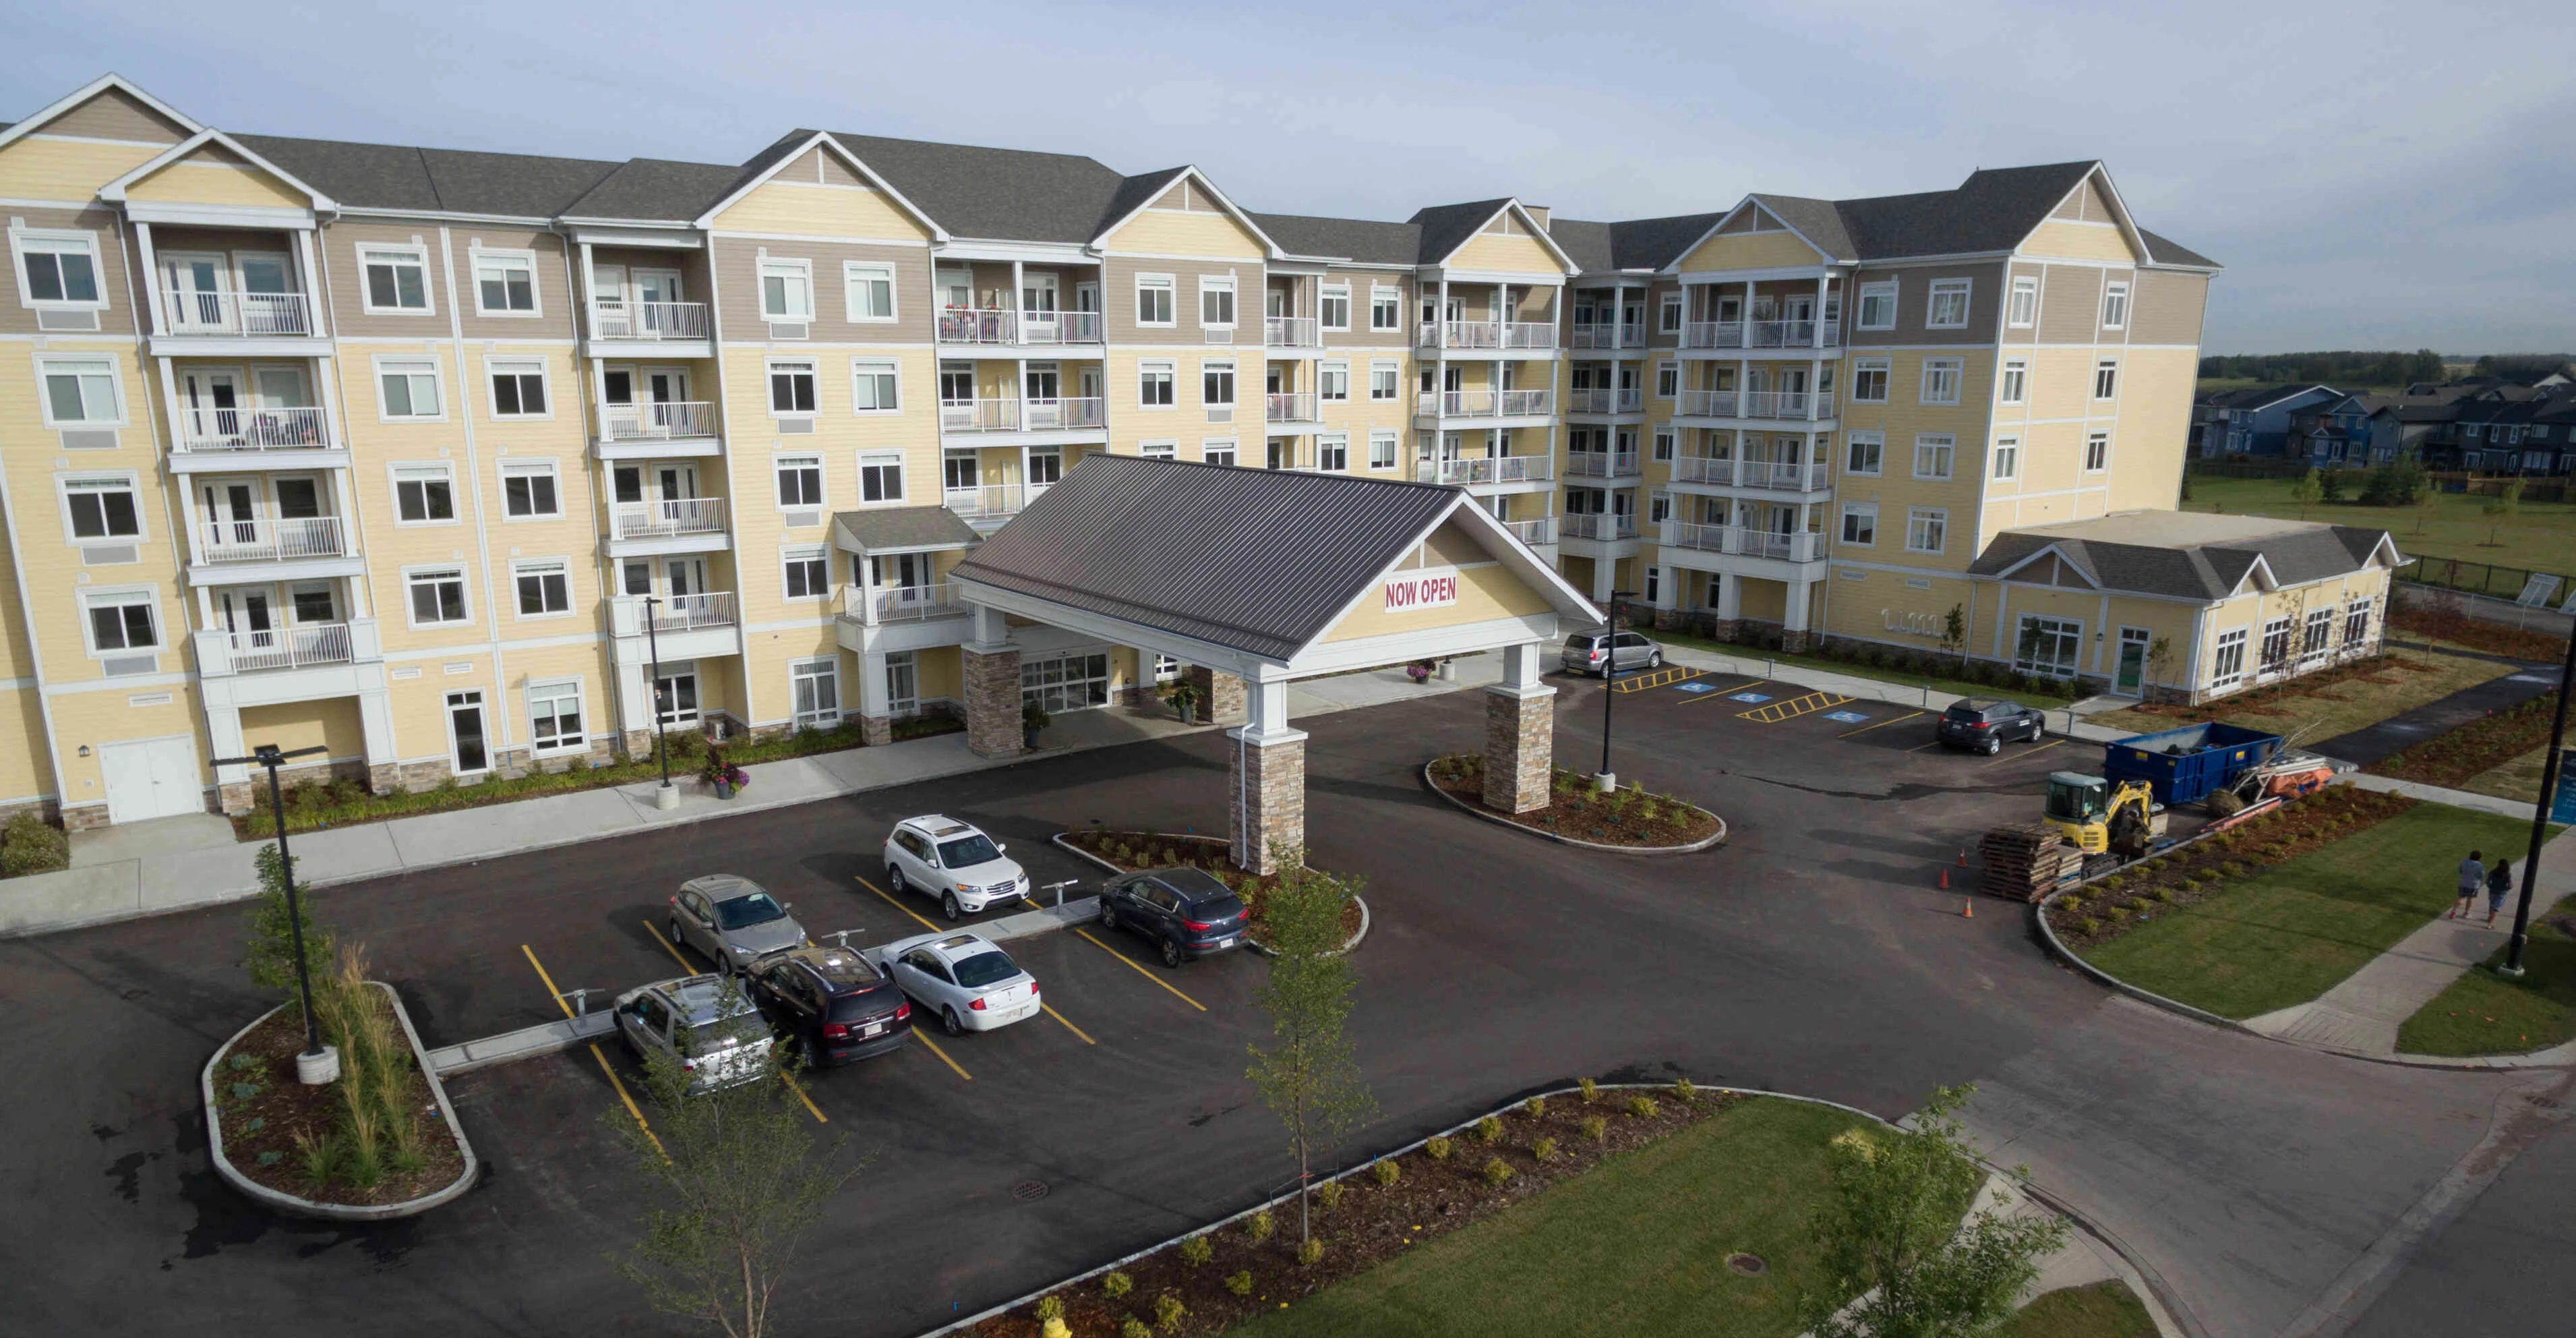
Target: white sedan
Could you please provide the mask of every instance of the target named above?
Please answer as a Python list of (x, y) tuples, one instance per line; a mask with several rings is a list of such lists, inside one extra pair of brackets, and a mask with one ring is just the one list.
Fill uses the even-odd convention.
[(990, 1031), (1033, 1016), (1042, 1008), (1038, 983), (992, 942), (970, 931), (915, 936), (875, 948), (868, 954), (913, 1001), (938, 1016), (943, 1029), (952, 1037), (966, 1031)]

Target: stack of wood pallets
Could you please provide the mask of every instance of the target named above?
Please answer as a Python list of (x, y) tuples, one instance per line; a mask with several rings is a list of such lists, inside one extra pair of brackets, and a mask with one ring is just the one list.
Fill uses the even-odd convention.
[(1993, 828), (1981, 839), (1982, 891), (2017, 902), (2037, 902), (2064, 885), (2080, 880), (2083, 863), (2082, 852), (2065, 844), (2059, 831), (2045, 822)]

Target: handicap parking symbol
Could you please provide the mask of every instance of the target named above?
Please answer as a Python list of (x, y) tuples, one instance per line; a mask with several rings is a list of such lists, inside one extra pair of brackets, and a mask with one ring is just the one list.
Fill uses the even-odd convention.
[(1771, 695), (1754, 692), (1739, 692), (1731, 695), (1732, 699), (1750, 704), (1757, 704), (1771, 701)]
[(1699, 682), (1686, 682), (1676, 685), (1677, 689), (1686, 693), (1699, 694), (1714, 691), (1713, 685)]
[(1842, 723), (1857, 724), (1866, 722), (1870, 717), (1861, 713), (1849, 711), (1835, 711), (1826, 713), (1825, 718)]

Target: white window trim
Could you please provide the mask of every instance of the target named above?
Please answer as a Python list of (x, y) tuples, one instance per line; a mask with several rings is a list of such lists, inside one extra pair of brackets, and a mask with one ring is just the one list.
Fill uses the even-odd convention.
[[(1927, 287), (1925, 329), (1968, 329), (1972, 317), (1973, 301), (1973, 278), (1946, 278), (1931, 281)], [(1959, 295), (1959, 318), (1953, 322), (1936, 321), (1933, 317), (1942, 297), (1953, 293)]]
[[(1677, 399), (1681, 379), (1679, 363), (1671, 359), (1659, 359), (1652, 364), (1651, 373), (1652, 392), (1656, 399)], [(1669, 376), (1672, 389), (1668, 391), (1666, 385)]]
[[(1199, 358), (1200, 388), (1199, 397), (1202, 407), (1237, 407), (1241, 405), (1243, 393), (1241, 389), (1242, 375), (1237, 358), (1230, 356)], [(1230, 376), (1233, 398), (1222, 402), (1206, 400), (1206, 386), (1208, 374), (1221, 370)]]
[[(1884, 357), (1853, 359), (1850, 376), (1851, 385), (1850, 396), (1851, 402), (1857, 404), (1884, 404), (1889, 402), (1889, 389), (1892, 384), (1893, 359)], [(1864, 375), (1873, 371), (1879, 373), (1879, 394), (1875, 397), (1864, 397), (1861, 392)]]
[(2000, 404), (2021, 405), (2027, 403), (2029, 363), (2026, 358), (2004, 359), (1998, 379), (1998, 395)]
[[(2109, 472), (2112, 458), (2113, 434), (2107, 430), (2088, 431), (2083, 445), (2084, 456), (2079, 460), (2080, 472), (2086, 474), (2105, 474)], [(2102, 459), (2098, 466), (2091, 462), (2092, 444), (2097, 437), (2102, 442)]]
[[(371, 391), (380, 424), (394, 425), (442, 423), (448, 421), (451, 397), (444, 382), (445, 358), (437, 354), (371, 354)], [(388, 413), (383, 381), (388, 363), (409, 366), (427, 363), (438, 394), (439, 413), (433, 415), (414, 415), (396, 416)]]
[[(1375, 360), (1370, 363), (1369, 401), (1375, 403), (1391, 403), (1400, 401), (1402, 397), (1401, 363), (1393, 360)], [(1391, 378), (1392, 392), (1382, 396), (1378, 393), (1379, 378), (1382, 373)]]
[[(405, 528), (429, 528), (462, 525), (464, 511), (456, 480), (456, 471), (448, 461), (414, 461), (387, 461), (386, 466), (390, 508), (395, 526)], [(406, 471), (435, 471), (447, 484), (452, 516), (445, 519), (408, 520), (403, 517), (400, 489)]]
[[(546, 359), (539, 357), (485, 357), (483, 369), (488, 395), (493, 377), (504, 372), (514, 375), (523, 375), (532, 368), (540, 381), (546, 409), (539, 413), (503, 413), (499, 410), (497, 394), (489, 394), (489, 418), (498, 423), (542, 422), (554, 419), (555, 389), (551, 380), (551, 370)], [(381, 385), (379, 381), (378, 390), (381, 411)]]
[(1201, 461), (1206, 462), (1210, 450), (1221, 449), (1227, 453), (1233, 461), (1239, 463), (1240, 455), (1240, 437), (1201, 438)]
[[(1393, 429), (1377, 429), (1370, 432), (1369, 445), (1370, 453), (1368, 468), (1372, 470), (1394, 470), (1401, 466), (1401, 432)], [(1384, 463), (1379, 463), (1382, 447)]]
[[(1197, 315), (1199, 327), (1204, 330), (1234, 330), (1240, 328), (1241, 308), (1241, 295), (1235, 277), (1231, 275), (1201, 274), (1197, 276), (1196, 290), (1198, 297)], [(1226, 292), (1232, 299), (1234, 320), (1224, 323), (1212, 323), (1206, 320), (1207, 296), (1214, 292)]]
[[(76, 546), (150, 542), (149, 518), (143, 503), (138, 475), (134, 470), (61, 471), (55, 475), (58, 513), (65, 542)], [(133, 496), (137, 533), (132, 536), (107, 536), (84, 538), (77, 536), (69, 502), (75, 491), (98, 492), (110, 489), (74, 489), (74, 483), (111, 481), (120, 486)]]
[[(1371, 323), (1369, 328), (1373, 332), (1400, 332), (1403, 327), (1404, 302), (1401, 288), (1372, 284), (1370, 292)], [(1381, 326), (1376, 319), (1382, 303), (1391, 303), (1393, 320)]]
[[(864, 417), (889, 416), (899, 415), (906, 400), (900, 359), (877, 357), (855, 357), (850, 360), (851, 397), (853, 415)], [(859, 408), (858, 381), (863, 374), (873, 375), (878, 371), (891, 372), (894, 382), (894, 408)], [(818, 412), (819, 408), (819, 377), (818, 373)]]
[[(1180, 406), (1178, 391), (1178, 359), (1142, 359), (1137, 364), (1137, 378), (1136, 386), (1139, 412), (1177, 412)], [(1155, 403), (1146, 401), (1143, 388), (1146, 374), (1160, 372), (1169, 378), (1173, 393), (1168, 403)]]
[[(812, 420), (818, 418), (824, 409), (820, 389), (820, 360), (812, 356), (787, 355), (764, 357), (761, 394), (767, 414), (775, 420)], [(800, 368), (812, 379), (815, 390), (814, 408), (810, 410), (778, 409), (775, 404), (773, 378), (782, 366)]]
[[(831, 508), (828, 476), (822, 450), (799, 450), (776, 452), (771, 458), (770, 500), (774, 509), (781, 513), (818, 509), (828, 512)], [(776, 484), (792, 465), (800, 472), (809, 464), (817, 478), (819, 497), (815, 502), (789, 504), (779, 500)]]
[[(109, 308), (110, 285), (101, 247), (94, 232), (75, 229), (13, 228), (9, 230), (14, 281), (22, 308), (46, 310), (104, 311)], [(94, 300), (40, 299), (33, 296), (26, 277), (25, 256), (30, 242), (37, 243), (40, 251), (53, 252), (77, 246), (86, 249), (98, 295)]]
[[(2021, 275), (2012, 277), (2008, 292), (2007, 315), (2007, 328), (2026, 329), (2035, 328), (2039, 301), (2039, 280), (2037, 276)], [(2029, 298), (2029, 314), (2027, 319), (2014, 319), (2014, 313), (2025, 293)]]
[[(2092, 369), (2092, 381), (2088, 391), (2090, 401), (2097, 403), (2117, 401), (2120, 366), (2120, 358), (2106, 358), (2097, 360)], [(2101, 394), (2102, 374), (2106, 368), (2111, 372), (2111, 393), (2107, 395)]]
[[(129, 585), (79, 589), (78, 599), (82, 638), (88, 659), (100, 660), (150, 654), (156, 656), (172, 648), (161, 606), (158, 586), (146, 583)], [(95, 642), (95, 628), (90, 615), (93, 609), (106, 606), (124, 607), (142, 603), (149, 611), (155, 644), (147, 647), (101, 648)]]
[[(843, 284), (846, 321), (856, 324), (889, 324), (899, 321), (900, 302), (897, 266), (889, 262), (849, 260), (843, 263)], [(888, 311), (885, 315), (865, 315), (860, 313), (856, 300), (856, 283), (861, 277), (880, 277), (886, 280)]]
[[(1876, 547), (1875, 534), (1878, 527), (1879, 505), (1874, 502), (1844, 502), (1839, 513), (1843, 523), (1836, 532), (1835, 542), (1839, 545), (1847, 545), (1857, 547)], [(1863, 513), (1867, 515), (1870, 538), (1865, 539), (1849, 539), (1850, 519)]]
[[(551, 756), (588, 751), (593, 734), (585, 681), (577, 676), (563, 679), (529, 680), (523, 690), (522, 702), (528, 719), (531, 754), (539, 756)], [(568, 743), (560, 741), (547, 742), (538, 740), (535, 728), (537, 694), (542, 691), (554, 692), (566, 688), (571, 689), (575, 710), (583, 724), (581, 740)]]
[[(405, 565), (400, 570), (401, 600), (407, 627), (413, 630), (434, 630), (470, 627), (474, 623), (473, 592), (468, 565), (460, 560)], [(427, 622), (418, 621), (412, 596), (415, 577), (427, 574), (456, 572), (461, 593), (463, 612), (458, 619)]]
[[(2252, 630), (2250, 626), (2244, 627), (2220, 629), (2212, 643), (2211, 668), (2212, 675), (2208, 686), (2214, 688), (2233, 685), (2243, 681), (2247, 673), (2248, 648)], [(2231, 645), (2238, 651), (2235, 671), (2222, 673), (2219, 668), (2220, 662)]]
[(796, 686), (800, 669), (809, 670), (819, 666), (827, 666), (833, 686), (834, 705), (830, 722), (815, 721), (823, 728), (838, 723), (850, 714), (843, 681), (841, 657), (835, 654), (827, 656), (799, 657), (788, 660), (785, 665), (787, 697), (791, 727), (801, 727), (810, 722), (796, 715)]
[[(782, 601), (791, 604), (827, 602), (831, 597), (832, 573), (832, 550), (829, 544), (799, 544), (784, 546), (779, 550), (779, 590)], [(790, 593), (786, 575), (790, 566), (819, 561), (823, 569), (823, 580), (818, 594), (798, 595)]]
[(1349, 434), (1345, 432), (1315, 434), (1315, 468), (1320, 472), (1328, 471), (1325, 461), (1325, 452), (1328, 446), (1338, 446), (1343, 460), (1339, 468), (1330, 472), (1349, 472)]
[[(1317, 367), (1316, 390), (1318, 403), (1347, 403), (1351, 401), (1351, 368), (1349, 362), (1342, 360), (1320, 362)], [(1327, 395), (1325, 391), (1325, 377), (1337, 371), (1341, 377), (1342, 392), (1338, 397)]]
[[(544, 311), (539, 259), (534, 249), (468, 247), (469, 273), (472, 281), (476, 315), (500, 319), (534, 319), (543, 317)], [(526, 311), (487, 308), (482, 303), (482, 265), (487, 258), (508, 262), (524, 263), (527, 268), (532, 307)]]
[(1172, 460), (1177, 460), (1178, 439), (1154, 439), (1141, 441), (1139, 445), (1139, 452), (1142, 457)]
[[(1905, 551), (1934, 554), (1945, 552), (1948, 526), (1948, 509), (1940, 507), (1918, 507), (1908, 507)], [(1916, 546), (1914, 539), (1914, 523), (1917, 519), (1938, 521), (1942, 542), (1937, 546), (1926, 548)]]
[[(1677, 333), (1683, 328), (1684, 296), (1679, 293), (1667, 293), (1660, 297), (1658, 303), (1658, 333)], [(1618, 304), (1614, 302), (1612, 310), (1616, 312)]]
[[(2128, 322), (2129, 306), (2133, 289), (2128, 281), (2108, 281), (2105, 286), (2102, 328), (2106, 330), (2126, 330)], [(2114, 297), (2118, 298), (2118, 319), (2112, 319), (2111, 305)]]
[[(558, 460), (552, 457), (537, 458), (513, 455), (500, 457), (496, 475), (500, 489), (500, 512), (504, 524), (525, 524), (558, 521), (566, 517), (563, 478)], [(542, 476), (552, 481), (555, 510), (522, 516), (512, 515), (509, 508), (508, 481), (513, 476), (531, 477)]]
[[(569, 557), (555, 556), (511, 559), (509, 606), (515, 621), (539, 621), (572, 618), (582, 611), (573, 586), (573, 569)], [(520, 600), (519, 581), (525, 575), (544, 575), (557, 570), (564, 578), (566, 607), (562, 610), (531, 614), (523, 611)]]
[[(1135, 324), (1142, 328), (1169, 329), (1177, 328), (1177, 298), (1178, 288), (1176, 276), (1168, 273), (1139, 273), (1134, 276), (1133, 286), (1136, 316)], [(1143, 315), (1145, 304), (1142, 296), (1147, 290), (1162, 291), (1169, 295), (1170, 319), (1148, 321)]]
[[(1956, 477), (1956, 435), (1945, 433), (1919, 433), (1915, 436), (1911, 478), (1924, 481), (1950, 481)], [(1937, 473), (1926, 473), (1923, 469), (1927, 448), (1946, 448), (1947, 468)]]
[[(763, 322), (786, 323), (807, 323), (816, 319), (811, 259), (774, 257), (764, 255), (758, 259), (755, 272), (755, 289), (758, 309)], [(793, 272), (802, 277), (806, 309), (803, 313), (772, 313), (766, 306), (766, 279), (774, 272)]]
[[(1964, 386), (1964, 358), (1944, 356), (1924, 358), (1920, 367), (1918, 398), (1920, 404), (1928, 406), (1955, 406), (1960, 404)], [(1936, 367), (1946, 367), (1953, 375), (1951, 390), (1948, 398), (1933, 398), (1934, 372)]]
[[(1856, 329), (1867, 331), (1891, 331), (1897, 327), (1897, 309), (1901, 296), (1899, 283), (1893, 280), (1860, 284), (1857, 288), (1855, 311)], [(1883, 323), (1866, 323), (1871, 298), (1882, 293), (1888, 298), (1885, 307), (1886, 316)]]
[[(90, 429), (123, 428), (130, 425), (130, 407), (124, 394), (122, 359), (109, 353), (83, 354), (36, 354), (36, 392), (44, 424), (47, 428)], [(105, 365), (117, 413), (113, 420), (83, 420), (66, 422), (55, 417), (49, 388), (45, 383), (53, 368), (61, 364)]]
[[(1318, 317), (1320, 330), (1333, 333), (1350, 333), (1353, 328), (1353, 305), (1355, 300), (1350, 282), (1337, 284), (1328, 283), (1318, 286)], [(1343, 299), (1343, 322), (1337, 325), (1331, 323), (1322, 315), (1327, 309), (1326, 300), (1336, 295)]]
[[(905, 505), (910, 495), (908, 463), (903, 452), (896, 448), (859, 449), (854, 458), (854, 476), (859, 483), (854, 505), (861, 508)], [(891, 461), (895, 471), (896, 494), (893, 498), (870, 501), (865, 494), (866, 471), (871, 468), (881, 468)]]
[[(1841, 472), (1847, 476), (1876, 478), (1884, 476), (1885, 433), (1878, 430), (1852, 430), (1845, 433), (1845, 447), (1842, 459), (1843, 468)], [(1852, 447), (1865, 442), (1877, 448), (1875, 453), (1876, 467), (1864, 470), (1852, 467)]]
[(2021, 442), (2018, 436), (2007, 435), (1996, 438), (1990, 454), (1989, 476), (1997, 481), (2019, 482), (2019, 458), (2021, 451)]
[[(358, 287), (364, 314), (422, 317), (434, 317), (437, 313), (436, 290), (430, 270), (429, 249), (425, 244), (381, 242), (359, 242), (355, 248)], [(396, 255), (409, 257), (421, 268), (423, 305), (418, 308), (377, 306), (372, 299), (372, 290), (366, 273), (371, 255)]]

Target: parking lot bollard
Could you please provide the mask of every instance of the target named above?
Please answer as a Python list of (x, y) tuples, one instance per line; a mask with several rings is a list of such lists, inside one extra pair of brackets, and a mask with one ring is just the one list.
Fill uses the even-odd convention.
[(1079, 883), (1080, 879), (1070, 879), (1043, 886), (1042, 890), (1054, 891), (1055, 896), (1054, 905), (1060, 908), (1064, 903), (1064, 890)]
[(587, 996), (595, 990), (591, 987), (583, 987), (564, 992), (557, 997), (571, 1001), (576, 1019), (587, 1015)]

